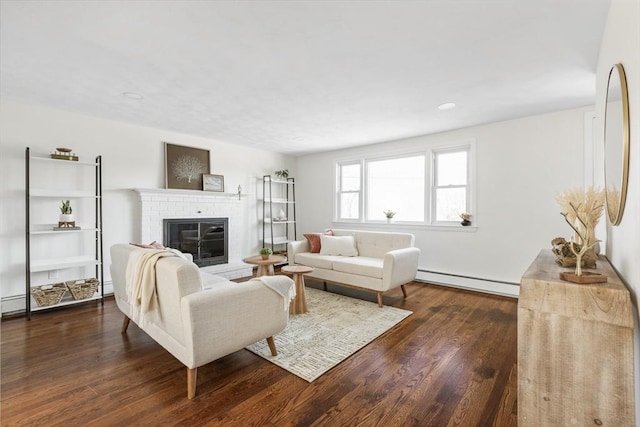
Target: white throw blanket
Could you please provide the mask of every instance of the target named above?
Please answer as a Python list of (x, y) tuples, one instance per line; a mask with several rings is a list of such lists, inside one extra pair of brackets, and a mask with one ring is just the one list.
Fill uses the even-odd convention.
[(126, 270), (126, 290), (129, 297), (131, 313), (130, 311), (130, 318), (142, 328), (145, 323), (147, 314), (157, 309), (156, 276), (155, 265), (160, 258), (178, 256), (174, 251), (168, 250), (145, 250), (143, 251), (134, 251), (130, 254)]
[(286, 311), (289, 307), (290, 301), (296, 297), (296, 292), (293, 280), (287, 276), (281, 275), (275, 276), (263, 276), (251, 279), (251, 281), (261, 281), (263, 284), (282, 296), (284, 301), (284, 310)]

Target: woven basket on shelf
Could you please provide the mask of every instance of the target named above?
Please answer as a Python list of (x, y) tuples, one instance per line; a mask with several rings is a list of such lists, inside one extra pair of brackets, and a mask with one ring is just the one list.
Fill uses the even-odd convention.
[(98, 288), (99, 284), (99, 280), (95, 278), (88, 278), (90, 279), (85, 279), (69, 281), (65, 282), (67, 287), (75, 300), (78, 300), (90, 298), (95, 294)]
[(30, 293), (33, 297), (39, 306), (49, 306), (54, 305), (60, 303), (65, 293), (67, 288), (64, 283), (55, 283), (57, 284), (39, 286), (35, 287), (31, 287)]

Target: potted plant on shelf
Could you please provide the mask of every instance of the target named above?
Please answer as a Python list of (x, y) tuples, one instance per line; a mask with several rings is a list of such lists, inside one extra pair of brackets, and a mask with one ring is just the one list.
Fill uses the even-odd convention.
[(273, 253), (271, 249), (267, 247), (263, 247), (260, 251), (261, 258), (264, 260), (270, 259), (269, 258), (272, 253)]
[(387, 210), (382, 212), (384, 213), (384, 214), (387, 219), (387, 222), (390, 223), (395, 215), (397, 213), (391, 210)]
[(74, 217), (72, 212), (72, 208), (70, 205), (70, 201), (68, 200), (64, 201), (63, 199), (62, 204), (60, 208), (61, 213), (59, 219), (60, 223), (70, 223), (74, 222)]
[(284, 170), (275, 171), (275, 176), (282, 180), (286, 180), (288, 178), (289, 172), (287, 169), (282, 169)]

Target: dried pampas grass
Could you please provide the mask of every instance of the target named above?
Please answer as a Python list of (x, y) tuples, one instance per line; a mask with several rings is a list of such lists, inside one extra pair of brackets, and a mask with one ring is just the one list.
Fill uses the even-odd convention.
[(604, 190), (592, 186), (586, 189), (576, 188), (566, 190), (556, 196), (556, 200), (562, 210), (562, 214), (566, 219), (569, 224), (573, 224), (579, 229), (581, 235), (585, 236), (588, 243), (595, 242), (595, 237), (593, 231), (603, 213), (605, 196)]

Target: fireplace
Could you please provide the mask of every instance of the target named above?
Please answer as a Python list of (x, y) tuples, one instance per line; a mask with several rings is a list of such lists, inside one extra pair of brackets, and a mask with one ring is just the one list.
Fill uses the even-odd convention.
[(164, 239), (164, 246), (177, 249), (185, 253), (191, 253), (195, 264), (201, 267), (219, 264), (224, 264), (228, 262), (228, 218), (187, 218), (183, 219), (163, 219)]

